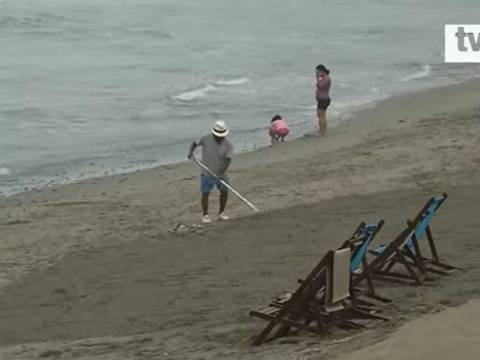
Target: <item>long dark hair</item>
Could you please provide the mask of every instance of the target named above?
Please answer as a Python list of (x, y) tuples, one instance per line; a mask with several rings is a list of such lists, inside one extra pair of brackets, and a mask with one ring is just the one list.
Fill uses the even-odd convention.
[(317, 72), (318, 71), (321, 71), (326, 73), (327, 74), (331, 73), (330, 72), (325, 66), (326, 65), (320, 64), (316, 67)]
[(282, 119), (283, 118), (279, 115), (274, 115), (271, 120), (271, 123), (275, 122), (274, 121)]

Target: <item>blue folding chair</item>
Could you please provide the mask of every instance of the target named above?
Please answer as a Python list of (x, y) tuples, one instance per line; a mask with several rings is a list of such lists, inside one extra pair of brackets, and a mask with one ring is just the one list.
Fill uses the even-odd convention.
[(359, 271), (361, 267), (367, 253), (370, 244), (373, 240), (376, 235), (384, 224), (384, 220), (380, 220), (378, 224), (369, 224), (361, 223), (355, 232), (350, 240), (350, 242), (357, 237), (361, 239), (361, 243), (356, 246), (354, 251), (352, 255), (351, 264), (351, 272), (354, 273)]
[[(449, 274), (444, 270), (452, 270), (457, 268), (441, 262), (434, 241), (430, 226), (433, 218), (448, 196), (445, 193), (439, 196), (431, 198), (422, 208), (413, 221), (407, 221), (407, 228), (393, 241), (387, 246), (383, 245), (370, 252), (377, 257), (371, 264), (370, 269), (375, 278), (379, 278), (393, 281), (399, 278), (413, 280), (415, 284), (421, 284), (426, 278), (427, 272), (443, 275)], [(419, 240), (426, 235), (431, 256), (428, 258), (423, 256), (421, 250)], [(408, 274), (392, 271), (393, 267), (398, 264), (403, 265), (407, 270)], [(426, 265), (433, 265), (443, 269), (443, 270), (433, 268)]]
[(363, 222), (359, 224), (359, 225), (350, 238), (344, 242), (340, 248), (350, 247), (352, 249), (352, 253), (350, 267), (352, 278), (352, 285), (354, 282), (357, 286), (359, 282), (356, 282), (356, 278), (362, 275), (367, 281), (367, 291), (362, 291), (357, 288), (353, 289), (357, 295), (364, 295), (383, 302), (390, 302), (390, 299), (380, 296), (376, 293), (371, 274), (369, 272), (369, 265), (366, 256), (369, 250), (370, 245), (384, 224), (384, 220), (381, 220), (377, 223), (367, 224)]

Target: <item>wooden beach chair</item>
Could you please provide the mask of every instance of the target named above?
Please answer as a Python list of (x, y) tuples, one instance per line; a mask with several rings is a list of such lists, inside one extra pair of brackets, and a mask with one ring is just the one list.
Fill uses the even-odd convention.
[[(255, 345), (287, 335), (292, 328), (317, 333), (325, 333), (327, 326), (333, 325), (349, 329), (356, 329), (364, 326), (349, 320), (354, 318), (367, 319), (386, 319), (368, 312), (364, 312), (357, 308), (355, 298), (351, 291), (351, 282), (350, 263), (352, 250), (349, 246), (335, 251), (329, 251), (308, 276), (305, 280), (300, 281), (300, 285), (294, 293), (274, 301), (265, 309), (258, 311), (251, 311), (249, 315), (269, 321), (267, 325), (261, 333), (254, 340)], [(273, 336), (269, 337), (269, 334), (276, 330)]]
[(376, 293), (372, 277), (369, 271), (367, 256), (369, 249), (369, 247), (384, 224), (384, 220), (383, 219), (376, 223), (368, 224), (361, 222), (350, 238), (344, 242), (340, 248), (350, 247), (352, 250), (352, 255), (350, 265), (352, 281), (360, 274), (365, 273), (365, 277), (367, 285), (367, 290), (363, 291), (358, 288), (354, 289), (356, 296), (363, 295), (384, 302), (391, 302), (390, 299), (380, 296)]
[[(443, 263), (440, 259), (434, 240), (431, 228), (431, 222), (438, 210), (448, 197), (447, 193), (443, 193), (442, 195), (429, 199), (417, 216), (421, 216), (422, 219), (416, 228), (414, 233), (407, 243), (407, 245), (412, 251), (416, 251), (415, 243), (418, 243), (420, 248), (420, 239), (426, 237), (429, 249), (430, 257), (425, 257), (422, 255), (423, 262), (428, 265), (433, 265), (437, 267), (448, 271), (458, 269), (457, 267)], [(427, 268), (427, 271), (442, 274), (448, 274), (448, 272)], [(412, 221), (407, 221), (407, 225), (411, 225)]]
[[(444, 270), (453, 270), (455, 267), (440, 262), (430, 227), (433, 217), (441, 205), (447, 197), (446, 193), (440, 196), (431, 198), (424, 206), (413, 220), (407, 222), (407, 227), (387, 246), (383, 245), (371, 252), (376, 258), (369, 264), (366, 272), (370, 277), (395, 282), (406, 282), (418, 285), (422, 284), (426, 280), (430, 280), (427, 276), (427, 272), (444, 275), (449, 273)], [(419, 239), (426, 233), (431, 256), (430, 258), (424, 257), (420, 248)], [(367, 277), (364, 273), (354, 279), (355, 285)], [(432, 265), (443, 268), (443, 270), (435, 269), (427, 265)], [(406, 271), (402, 272), (398, 271), (399, 266), (403, 267)]]

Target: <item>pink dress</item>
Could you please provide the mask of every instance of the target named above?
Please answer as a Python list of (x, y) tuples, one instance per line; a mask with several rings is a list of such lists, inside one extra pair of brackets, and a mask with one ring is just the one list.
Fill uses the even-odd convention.
[(271, 125), (271, 132), (275, 135), (282, 137), (283, 137), (289, 134), (289, 129), (286, 122), (282, 119), (278, 119), (280, 120), (275, 120)]

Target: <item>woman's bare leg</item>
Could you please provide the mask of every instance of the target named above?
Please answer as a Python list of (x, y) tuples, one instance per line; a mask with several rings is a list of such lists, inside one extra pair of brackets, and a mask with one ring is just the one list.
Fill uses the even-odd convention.
[(325, 110), (317, 110), (318, 122), (320, 135), (323, 136), (325, 136), (327, 132), (326, 112)]

